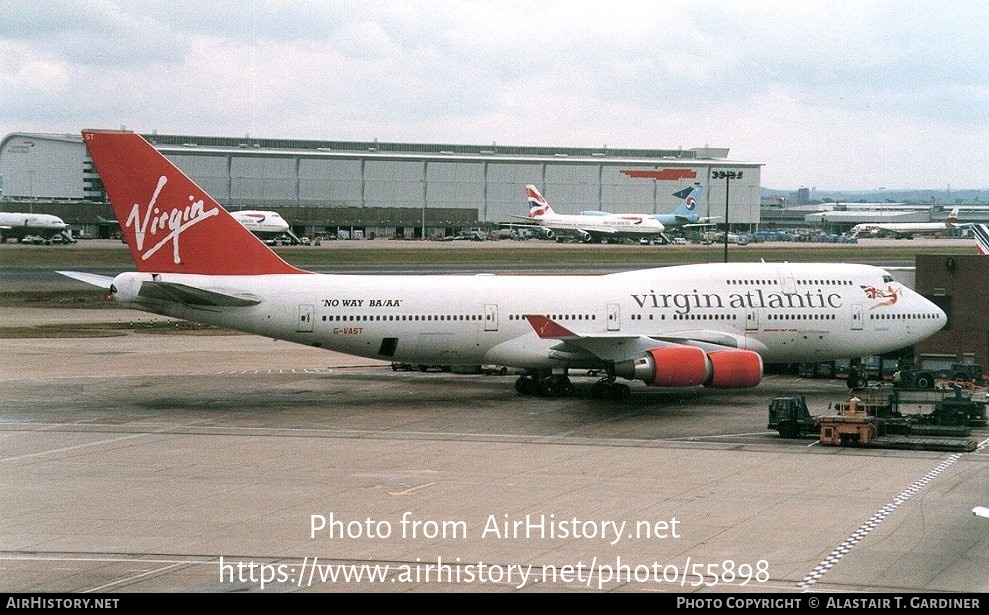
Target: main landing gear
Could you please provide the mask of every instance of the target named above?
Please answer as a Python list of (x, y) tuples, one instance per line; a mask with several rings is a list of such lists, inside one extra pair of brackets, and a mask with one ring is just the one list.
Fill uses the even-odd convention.
[(566, 372), (562, 374), (554, 374), (550, 372), (527, 372), (516, 380), (515, 387), (517, 392), (522, 395), (534, 395), (544, 397), (567, 397), (575, 395), (576, 391)]
[[(555, 374), (551, 372), (539, 372), (527, 371), (516, 380), (515, 387), (517, 392), (522, 395), (531, 395), (543, 397), (568, 397), (576, 394), (576, 390), (565, 371), (563, 374)], [(610, 369), (608, 375), (595, 382), (591, 388), (591, 394), (593, 398), (603, 400), (620, 400), (631, 396), (631, 389), (627, 384), (616, 382), (616, 377)]]

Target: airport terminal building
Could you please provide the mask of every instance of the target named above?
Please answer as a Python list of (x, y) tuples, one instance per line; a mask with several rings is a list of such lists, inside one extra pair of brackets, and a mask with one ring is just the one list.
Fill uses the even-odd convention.
[[(672, 212), (678, 201), (672, 194), (697, 182), (705, 186), (698, 213), (724, 221), (727, 207), (731, 227), (748, 228), (760, 222), (760, 163), (729, 161), (727, 148), (647, 149), (582, 148), (292, 140), (147, 134), (146, 139), (229, 210), (260, 209), (278, 211), (299, 235), (319, 233), (404, 238), (445, 236), (473, 226), (492, 228), (528, 214), (524, 185), (535, 184), (559, 214), (591, 210), (648, 214)], [(0, 210), (57, 214), (78, 232), (103, 237), (114, 231), (114, 216), (80, 135), (13, 133), (0, 140)], [(724, 179), (725, 172), (734, 172), (734, 179)]]

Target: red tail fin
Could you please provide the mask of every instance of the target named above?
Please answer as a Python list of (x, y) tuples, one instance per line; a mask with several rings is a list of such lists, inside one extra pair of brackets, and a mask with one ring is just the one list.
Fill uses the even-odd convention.
[(99, 174), (138, 268), (140, 272), (228, 275), (249, 275), (283, 273), (307, 273), (286, 263), (227, 212), (210, 196), (136, 133), (113, 131), (83, 131), (82, 135)]

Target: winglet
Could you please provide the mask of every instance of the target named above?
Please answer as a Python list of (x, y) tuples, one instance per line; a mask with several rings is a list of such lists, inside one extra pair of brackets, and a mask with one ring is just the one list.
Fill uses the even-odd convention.
[(225, 210), (217, 202), (139, 135), (131, 132), (86, 130), (81, 134), (103, 183), (139, 272), (223, 275), (250, 275), (282, 273), (307, 273), (286, 263)]
[(542, 315), (525, 315), (524, 318), (528, 321), (540, 338), (558, 339), (577, 338), (577, 335), (554, 321)]

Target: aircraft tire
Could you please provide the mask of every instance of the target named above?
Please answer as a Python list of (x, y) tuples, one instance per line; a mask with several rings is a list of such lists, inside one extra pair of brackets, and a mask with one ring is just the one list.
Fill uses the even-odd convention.
[(536, 383), (533, 379), (525, 376), (520, 376), (515, 383), (515, 390), (521, 395), (531, 395), (535, 394), (537, 390)]
[(781, 437), (785, 438), (790, 439), (798, 437), (799, 433), (797, 428), (795, 424), (789, 422), (785, 422), (780, 424), (778, 430)]
[(555, 390), (555, 396), (562, 397), (572, 397), (576, 392), (575, 387), (567, 376), (555, 377), (556, 381), (554, 388)]

